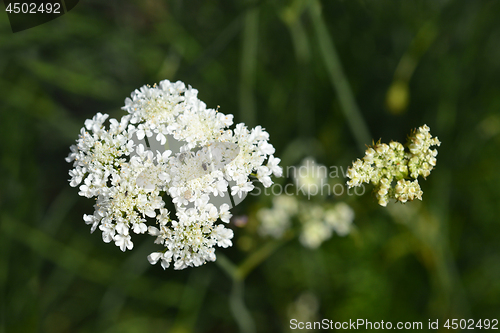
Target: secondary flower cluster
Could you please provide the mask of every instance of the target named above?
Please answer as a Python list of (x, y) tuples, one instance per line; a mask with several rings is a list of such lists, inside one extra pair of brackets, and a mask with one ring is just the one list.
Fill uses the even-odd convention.
[[(108, 130), (103, 125), (108, 115), (99, 113), (90, 120), (86, 120), (76, 145), (71, 146), (71, 152), (66, 160), (73, 163), (73, 168), (70, 172), (70, 186), (79, 186), (79, 195), (96, 199), (93, 215), (84, 215), (84, 221), (92, 226), (91, 232), (100, 228), (104, 242), (113, 242), (123, 251), (134, 248), (130, 233), (141, 234), (148, 233), (156, 238), (155, 243), (165, 245), (164, 251), (151, 253), (147, 259), (153, 264), (160, 262), (164, 269), (173, 264), (176, 270), (216, 260), (214, 246), (227, 247), (232, 245), (233, 231), (217, 221), (229, 222), (231, 201), (226, 200), (221, 204), (214, 204), (216, 197), (229, 197), (228, 188), (233, 196), (241, 196), (255, 188), (249, 180), (249, 175), (256, 172), (260, 181), (267, 187), (272, 184), (271, 174), (281, 176), (280, 159), (274, 157), (274, 147), (268, 143), (269, 135), (259, 126), (249, 129), (242, 123), (236, 125), (234, 131), (228, 128), (233, 124), (233, 117), (208, 108), (197, 96), (198, 91), (180, 81), (173, 83), (166, 80), (152, 87), (144, 86), (134, 91), (123, 107), (129, 114), (122, 117), (120, 121), (111, 118)], [(166, 208), (165, 200), (172, 200), (176, 208), (175, 216)], [(178, 151), (172, 148), (178, 143)]]
[(436, 164), (437, 149), (430, 149), (434, 146), (440, 146), (441, 143), (437, 137), (432, 137), (430, 133), (430, 129), (426, 124), (411, 132), (406, 145), (407, 151), (401, 143), (392, 141), (388, 145), (380, 142), (377, 143), (367, 149), (363, 160), (357, 159), (348, 170), (347, 175), (350, 179), (347, 183), (349, 187), (359, 186), (363, 183), (367, 183), (372, 182), (375, 186), (375, 194), (381, 206), (386, 206), (390, 198), (403, 203), (417, 199), (422, 200), (422, 192), (418, 182), (418, 176), (427, 177)]
[(325, 206), (308, 202), (301, 202), (294, 196), (281, 195), (274, 198), (272, 208), (263, 208), (256, 214), (261, 223), (259, 227), (259, 232), (261, 236), (270, 236), (278, 239), (283, 237), (284, 233), (292, 227), (292, 219), (296, 217), (300, 224), (300, 229), (299, 240), (304, 247), (313, 249), (317, 248), (325, 241), (331, 238), (334, 232), (341, 236), (345, 236), (351, 232), (354, 213), (350, 206), (343, 202), (329, 206)]

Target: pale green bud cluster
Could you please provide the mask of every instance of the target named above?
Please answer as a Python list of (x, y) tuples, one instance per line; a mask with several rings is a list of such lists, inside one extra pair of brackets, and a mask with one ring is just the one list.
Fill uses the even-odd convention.
[(424, 179), (429, 176), (430, 172), (436, 164), (436, 157), (438, 153), (437, 149), (430, 149), (431, 146), (440, 146), (441, 143), (437, 137), (433, 138), (430, 133), (430, 129), (427, 125), (423, 125), (415, 131), (409, 136), (407, 145), (411, 154), (409, 159), (408, 166), (411, 177), (416, 179), (420, 175), (424, 177)]
[(378, 142), (367, 149), (363, 159), (357, 159), (348, 170), (347, 175), (350, 180), (346, 183), (350, 188), (370, 182), (376, 186), (374, 192), (380, 205), (385, 206), (391, 198), (401, 202), (411, 201), (415, 199), (422, 200), (422, 192), (417, 179), (420, 174), (424, 179), (428, 176), (436, 164), (437, 149), (429, 149), (433, 146), (440, 146), (440, 142), (437, 137), (432, 137), (430, 133), (430, 128), (426, 124), (413, 131), (409, 137), (406, 145), (407, 151), (401, 143), (392, 141), (388, 144)]

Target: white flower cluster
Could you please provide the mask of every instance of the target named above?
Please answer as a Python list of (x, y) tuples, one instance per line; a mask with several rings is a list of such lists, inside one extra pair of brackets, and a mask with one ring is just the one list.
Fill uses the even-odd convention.
[[(233, 231), (217, 221), (228, 223), (231, 216), (229, 203), (213, 204), (215, 196), (229, 198), (228, 188), (231, 187), (231, 195), (241, 197), (254, 188), (248, 177), (254, 172), (266, 188), (272, 184), (271, 175), (281, 176), (280, 159), (274, 157), (274, 147), (268, 143), (269, 135), (259, 126), (249, 130), (244, 124), (237, 124), (234, 131), (228, 128), (233, 122), (233, 117), (208, 108), (197, 96), (198, 91), (180, 81), (173, 83), (165, 79), (157, 86), (145, 86), (133, 92), (131, 98), (126, 98), (124, 110), (130, 113), (118, 121), (111, 118), (108, 131), (103, 125), (108, 116), (99, 113), (90, 120), (86, 120), (77, 141), (66, 160), (73, 163), (73, 168), (70, 172), (70, 186), (79, 186), (79, 195), (96, 199), (94, 215), (84, 215), (84, 221), (91, 226), (92, 233), (99, 226), (104, 242), (113, 242), (123, 251), (134, 248), (130, 233), (142, 234), (147, 233), (157, 238), (154, 242), (165, 246), (164, 251), (151, 253), (147, 259), (153, 264), (160, 262), (164, 269), (173, 264), (176, 270), (216, 260), (214, 246), (227, 247), (232, 245)], [(176, 208), (175, 217), (165, 208), (165, 199), (172, 200)], [(178, 152), (172, 151), (175, 143), (179, 144)]]
[(321, 190), (323, 186), (328, 183), (328, 171), (325, 165), (320, 164), (312, 157), (306, 157), (304, 159), (299, 167), (294, 169), (293, 175), (294, 182), (298, 189), (302, 190), (309, 195), (317, 195)]
[[(390, 198), (403, 203), (417, 199), (422, 200), (422, 192), (417, 179), (419, 175), (425, 178), (429, 176), (436, 163), (437, 149), (431, 149), (432, 146), (440, 146), (440, 142), (437, 137), (432, 137), (430, 133), (430, 129), (426, 124), (413, 131), (408, 138), (407, 147), (409, 151), (405, 151), (405, 147), (401, 143), (392, 141), (389, 145), (379, 142), (366, 150), (363, 160), (357, 159), (348, 170), (347, 175), (350, 179), (347, 183), (349, 187), (359, 186), (363, 183), (367, 183), (372, 182), (375, 186), (375, 194), (381, 206), (386, 206)], [(396, 182), (393, 188), (393, 182)]]
[(281, 195), (274, 198), (272, 208), (264, 208), (258, 211), (257, 216), (261, 223), (259, 227), (259, 232), (261, 236), (270, 236), (279, 239), (292, 227), (292, 219), (296, 216), (300, 224), (300, 231), (299, 240), (304, 247), (314, 249), (319, 247), (322, 243), (330, 238), (334, 232), (341, 236), (345, 236), (351, 232), (354, 213), (350, 206), (345, 203), (339, 203), (327, 208), (321, 205), (307, 202), (299, 202), (296, 197), (292, 196)]

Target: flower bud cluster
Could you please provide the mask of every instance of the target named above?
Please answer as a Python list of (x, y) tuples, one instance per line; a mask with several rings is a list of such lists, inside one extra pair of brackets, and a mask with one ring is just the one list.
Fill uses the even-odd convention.
[(431, 146), (440, 146), (441, 143), (437, 137), (432, 137), (430, 133), (430, 129), (427, 125), (423, 125), (415, 131), (409, 136), (407, 145), (410, 152), (408, 158), (409, 158), (408, 167), (412, 178), (416, 179), (420, 175), (425, 178), (430, 175), (431, 170), (436, 166), (436, 157), (438, 153), (437, 149), (430, 149)]
[[(233, 117), (208, 108), (197, 96), (198, 91), (180, 81), (173, 83), (165, 79), (157, 86), (143, 86), (126, 99), (123, 109), (130, 113), (119, 120), (111, 119), (109, 129), (102, 126), (108, 115), (100, 113), (86, 121), (77, 141), (66, 160), (73, 163), (69, 182), (72, 187), (79, 186), (79, 195), (96, 199), (94, 214), (84, 216), (84, 221), (92, 226), (91, 233), (99, 227), (104, 242), (113, 242), (123, 251), (133, 249), (131, 233), (140, 234), (147, 233), (156, 238), (155, 243), (165, 245), (164, 251), (152, 253), (147, 259), (153, 264), (160, 262), (165, 269), (172, 264), (176, 270), (216, 260), (214, 246), (227, 247), (232, 245), (233, 231), (217, 221), (228, 223), (231, 216), (228, 203), (218, 204), (211, 203), (215, 197), (229, 196), (228, 190), (240, 197), (254, 188), (248, 177), (257, 171), (259, 180), (267, 187), (273, 184), (270, 175), (281, 175), (280, 159), (273, 156), (275, 150), (269, 142), (269, 134), (260, 126), (250, 129), (240, 122), (233, 130), (227, 128), (233, 124)], [(165, 207), (165, 200), (171, 200), (176, 206), (175, 217)], [(182, 143), (177, 152), (165, 148), (165, 144)]]
[(347, 183), (349, 187), (359, 186), (363, 183), (371, 183), (375, 185), (374, 193), (380, 205), (385, 207), (391, 198), (403, 203), (417, 199), (422, 200), (422, 191), (418, 182), (418, 176), (427, 177), (436, 164), (437, 149), (431, 149), (432, 146), (440, 146), (440, 142), (437, 137), (432, 137), (430, 133), (430, 129), (427, 125), (423, 125), (411, 133), (405, 148), (401, 143), (392, 141), (388, 145), (384, 143), (379, 142), (368, 148), (363, 159), (357, 159), (348, 170), (347, 175), (349, 179)]

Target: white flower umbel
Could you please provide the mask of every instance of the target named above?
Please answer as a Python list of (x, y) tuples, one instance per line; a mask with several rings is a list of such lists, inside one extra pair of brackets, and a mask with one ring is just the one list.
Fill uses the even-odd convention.
[(332, 205), (328, 205), (324, 206), (319, 204), (298, 201), (296, 196), (279, 195), (273, 199), (273, 206), (270, 208), (262, 208), (257, 213), (257, 217), (260, 221), (259, 232), (260, 236), (270, 236), (277, 239), (282, 238), (287, 231), (293, 227), (292, 221), (295, 217), (298, 222), (299, 240), (304, 247), (313, 249), (317, 248), (325, 241), (331, 238), (334, 232), (340, 236), (345, 236), (351, 232), (354, 213), (350, 206), (343, 202)]
[[(227, 247), (232, 245), (233, 231), (225, 226), (231, 217), (228, 191), (241, 198), (254, 188), (248, 176), (255, 173), (266, 188), (274, 184), (270, 175), (281, 176), (282, 170), (278, 164), (280, 159), (273, 156), (275, 150), (269, 142), (269, 134), (260, 126), (250, 129), (243, 124), (237, 124), (233, 131), (229, 128), (233, 123), (233, 117), (208, 108), (197, 96), (198, 91), (179, 81), (175, 83), (165, 80), (158, 85), (141, 87), (125, 100), (124, 110), (129, 113), (119, 121), (111, 118), (108, 130), (103, 125), (109, 115), (99, 113), (92, 119), (85, 122), (76, 145), (71, 146), (71, 152), (66, 160), (73, 163), (69, 182), (72, 187), (79, 186), (79, 195), (96, 199), (93, 215), (84, 215), (84, 221), (91, 226), (91, 232), (100, 228), (104, 242), (113, 242), (123, 251), (133, 249), (132, 233), (139, 234), (147, 233), (156, 238), (155, 243), (164, 245), (164, 250), (150, 254), (147, 259), (153, 264), (160, 262), (164, 269), (173, 264), (175, 269), (197, 266), (216, 259), (214, 246)], [(176, 205), (175, 217), (166, 209), (164, 200), (170, 200)], [(227, 199), (224, 203), (214, 197)], [(177, 152), (172, 150), (177, 143)]]
[(308, 157), (303, 160), (301, 165), (294, 169), (293, 177), (299, 193), (300, 192), (308, 197), (313, 196), (322, 193), (322, 188), (327, 182), (328, 171), (325, 165), (318, 164), (312, 157)]
[(348, 170), (347, 175), (350, 180), (347, 183), (349, 188), (359, 186), (363, 183), (372, 183), (376, 186), (374, 192), (380, 206), (386, 206), (390, 198), (403, 203), (417, 199), (422, 200), (422, 191), (418, 182), (418, 176), (427, 177), (436, 164), (437, 149), (431, 149), (432, 146), (440, 146), (441, 143), (437, 137), (432, 137), (430, 133), (430, 128), (426, 125), (424, 125), (413, 131), (409, 137), (406, 145), (407, 151), (401, 143), (392, 141), (389, 145), (379, 142), (375, 144), (367, 149), (363, 160), (357, 159)]
[(257, 218), (261, 221), (259, 228), (259, 234), (262, 236), (271, 236), (278, 239), (282, 237), (285, 232), (291, 227), (291, 218), (297, 214), (298, 210), (298, 200), (293, 196), (280, 195), (273, 198), (273, 207), (260, 209), (257, 214)]

